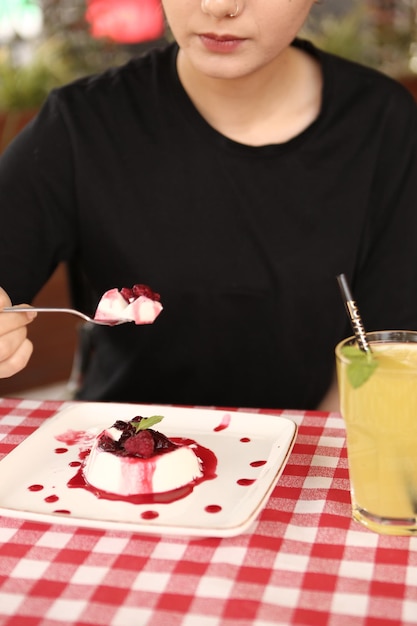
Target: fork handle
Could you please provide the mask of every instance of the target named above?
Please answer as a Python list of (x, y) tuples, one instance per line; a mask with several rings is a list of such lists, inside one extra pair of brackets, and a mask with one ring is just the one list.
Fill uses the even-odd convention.
[(22, 312), (61, 312), (74, 313), (73, 309), (65, 308), (42, 307), (20, 306), (14, 306), (10, 307), (4, 307), (0, 312), (11, 312), (15, 313)]
[(53, 313), (64, 313), (74, 315), (86, 321), (94, 321), (91, 317), (77, 310), (71, 308), (49, 307), (42, 307), (20, 306), (14, 306), (10, 307), (4, 307), (0, 312), (11, 312), (15, 313), (24, 312), (37, 312), (44, 313), (42, 312)]

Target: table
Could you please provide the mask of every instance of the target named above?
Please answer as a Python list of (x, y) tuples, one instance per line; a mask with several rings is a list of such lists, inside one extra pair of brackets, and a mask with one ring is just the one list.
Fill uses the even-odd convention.
[[(55, 524), (45, 524), (6, 517), (0, 518), (0, 626), (282, 626), (409, 626), (417, 624), (417, 538), (380, 536), (367, 530), (351, 519), (348, 475), (343, 421), (338, 413), (279, 411), (253, 411), (286, 415), (299, 424), (298, 437), (287, 465), (265, 508), (256, 523), (244, 534), (231, 538), (197, 538), (152, 536), (126, 532), (113, 532)], [(4, 456), (48, 418), (68, 403), (0, 398), (0, 457)]]

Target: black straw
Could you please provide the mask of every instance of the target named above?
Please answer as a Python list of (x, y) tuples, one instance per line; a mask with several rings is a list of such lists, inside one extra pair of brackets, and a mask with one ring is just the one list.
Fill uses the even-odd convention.
[(371, 352), (369, 344), (367, 340), (362, 320), (355, 302), (353, 299), (345, 274), (339, 274), (337, 278), (347, 313), (353, 329), (359, 348), (363, 351), (367, 353)]

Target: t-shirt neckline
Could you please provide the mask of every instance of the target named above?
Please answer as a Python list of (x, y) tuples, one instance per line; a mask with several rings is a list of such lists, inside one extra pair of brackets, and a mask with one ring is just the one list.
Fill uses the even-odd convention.
[(229, 138), (218, 131), (209, 124), (196, 108), (184, 88), (179, 78), (176, 65), (176, 61), (179, 48), (175, 42), (172, 46), (171, 63), (171, 75), (173, 79), (174, 92), (178, 101), (178, 105), (187, 123), (204, 135), (204, 139), (221, 147), (226, 150), (239, 153), (252, 154), (258, 156), (271, 156), (292, 150), (304, 143), (317, 129), (325, 113), (326, 103), (328, 99), (327, 95), (330, 87), (330, 74), (325, 56), (311, 42), (296, 38), (292, 45), (296, 46), (317, 58), (321, 65), (323, 81), (322, 90), (322, 99), (319, 114), (307, 127), (298, 134), (284, 142), (253, 146), (242, 143)]

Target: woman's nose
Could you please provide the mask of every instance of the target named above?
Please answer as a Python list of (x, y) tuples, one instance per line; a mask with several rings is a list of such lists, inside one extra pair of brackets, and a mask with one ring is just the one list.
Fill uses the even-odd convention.
[(235, 17), (241, 13), (241, 9), (240, 5), (244, 0), (201, 0), (201, 8), (203, 12), (217, 18), (230, 17)]

